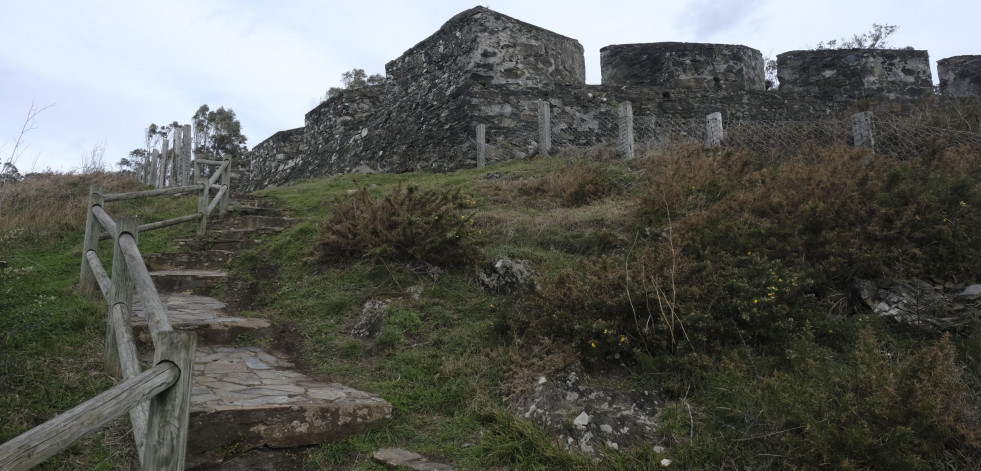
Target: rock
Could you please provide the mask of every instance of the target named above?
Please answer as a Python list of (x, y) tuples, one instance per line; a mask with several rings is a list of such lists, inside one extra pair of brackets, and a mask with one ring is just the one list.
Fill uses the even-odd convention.
[(875, 307), (878, 294), (878, 288), (875, 282), (872, 281), (855, 278), (852, 283), (852, 288), (853, 294), (867, 306), (871, 308)]
[(882, 316), (893, 322), (919, 331), (930, 332), (948, 330), (961, 324), (964, 319), (962, 315), (955, 315), (951, 301), (942, 293), (938, 293), (931, 284), (919, 279), (914, 278), (909, 281), (897, 283), (887, 289), (878, 289), (877, 298), (872, 310), (878, 315)]
[(961, 293), (957, 294), (957, 297), (965, 298), (971, 300), (981, 297), (981, 284), (975, 284), (969, 286), (964, 289)]
[(446, 464), (435, 462), (430, 462), (420, 454), (401, 449), (391, 448), (383, 448), (374, 452), (373, 459), (378, 462), (393, 468), (402, 467), (407, 467), (413, 470), (424, 471), (450, 471), (455, 468)]
[(350, 336), (371, 339), (377, 336), (381, 328), (387, 313), (388, 301), (375, 300), (371, 300), (365, 303), (362, 314), (358, 317), (350, 331)]
[(514, 294), (524, 289), (538, 290), (533, 278), (534, 272), (524, 260), (514, 260), (507, 257), (500, 257), (491, 266), (483, 268), (478, 275), (478, 281), (486, 290), (492, 293), (506, 295)]
[(644, 391), (624, 392), (588, 386), (588, 376), (581, 366), (575, 365), (557, 374), (550, 380), (538, 381), (532, 396), (518, 402), (515, 406), (518, 414), (543, 426), (567, 449), (580, 451), (594, 455), (600, 445), (619, 450), (637, 443), (651, 443), (654, 439), (657, 426), (655, 419), (660, 403), (652, 393)]

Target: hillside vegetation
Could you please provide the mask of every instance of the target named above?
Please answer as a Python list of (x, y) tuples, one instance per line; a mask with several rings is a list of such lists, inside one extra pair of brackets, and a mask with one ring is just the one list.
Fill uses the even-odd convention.
[[(659, 469), (662, 458), (678, 469), (972, 469), (981, 459), (981, 336), (978, 301), (965, 301), (953, 311), (937, 305), (937, 317), (957, 317), (943, 331), (926, 331), (884, 321), (851, 293), (857, 278), (884, 286), (917, 278), (950, 290), (981, 281), (981, 153), (946, 147), (917, 159), (901, 161), (846, 148), (812, 148), (778, 161), (735, 150), (708, 153), (700, 147), (673, 147), (627, 162), (610, 159), (605, 150), (583, 151), (444, 174), (361, 175), (310, 180), (262, 192), (305, 220), (237, 258), (225, 297), (237, 300), (246, 313), (271, 319), (285, 333), (270, 345), (260, 338), (240, 340), (296, 351), (310, 373), (379, 394), (393, 404), (396, 415), (385, 429), (313, 449), (308, 464), (311, 469), (383, 469), (369, 459), (376, 448), (397, 445), (467, 469)], [(112, 384), (101, 370), (104, 307), (71, 294), (77, 278), (83, 214), (32, 224), (30, 216), (67, 203), (57, 197), (26, 208), (8, 203), (28, 187), (74, 188), (71, 196), (84, 201), (88, 181), (78, 176), (49, 176), (2, 188), (2, 259), (9, 263), (0, 282), (0, 377), (2, 381), (0, 440), (5, 440)], [(599, 461), (567, 452), (538, 427), (508, 411), (509, 404), (531, 391), (537, 379), (582, 361), (596, 382), (611, 388), (656, 390), (665, 402), (658, 418), (660, 441), (623, 450), (601, 449)], [(51, 462), (50, 469), (111, 468), (132, 463), (123, 422)], [(527, 261), (536, 273), (536, 286), (516, 295), (493, 295), (478, 286), (476, 272), (502, 255)], [(366, 300), (390, 300), (387, 319), (376, 339), (369, 341), (347, 335)], [(110, 213), (178, 211), (185, 200), (166, 199), (152, 207), (110, 208)], [(175, 233), (156, 233), (140, 242), (159, 251)]]

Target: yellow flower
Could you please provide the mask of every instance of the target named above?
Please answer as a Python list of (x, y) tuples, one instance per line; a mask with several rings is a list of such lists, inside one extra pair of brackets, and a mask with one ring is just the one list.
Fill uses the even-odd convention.
[(591, 341), (590, 344), (592, 348), (596, 348), (596, 344), (595, 341)]
[(753, 302), (755, 304), (759, 303), (758, 302), (758, 299), (754, 299)]

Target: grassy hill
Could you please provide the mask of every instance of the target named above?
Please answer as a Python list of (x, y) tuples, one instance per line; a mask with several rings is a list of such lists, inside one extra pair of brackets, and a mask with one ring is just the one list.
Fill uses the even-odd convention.
[[(876, 315), (851, 292), (857, 278), (885, 287), (919, 278), (948, 291), (981, 281), (981, 153), (945, 147), (919, 159), (901, 161), (844, 148), (814, 148), (776, 162), (741, 150), (708, 154), (699, 147), (675, 147), (624, 163), (599, 152), (584, 151), (444, 174), (360, 175), (311, 180), (261, 192), (306, 220), (238, 257), (225, 297), (238, 300), (247, 314), (269, 318), (285, 333), (272, 345), (299, 353), (302, 367), (311, 373), (379, 394), (394, 404), (395, 418), (386, 429), (314, 449), (308, 464), (313, 469), (382, 469), (369, 458), (379, 446), (401, 446), (468, 469), (646, 469), (667, 458), (680, 469), (792, 468), (917, 469), (972, 469), (981, 459), (981, 334), (977, 300), (935, 307), (937, 318), (957, 317), (944, 331), (927, 331), (893, 324)], [(0, 282), (0, 417), (0, 440), (6, 440), (111, 385), (101, 368), (104, 307), (75, 295), (86, 190), (90, 180), (125, 189), (136, 184), (119, 177), (51, 175), (0, 188), (0, 259), (8, 262)], [(601, 450), (601, 462), (563, 451), (542, 429), (508, 412), (509, 403), (530, 391), (536, 379), (581, 361), (597, 382), (611, 388), (657, 390), (666, 402), (659, 416), (660, 441), (624, 450)], [(49, 469), (109, 469), (133, 464), (123, 421), (49, 462)], [(537, 287), (515, 295), (493, 295), (478, 286), (476, 272), (500, 256), (526, 260), (536, 272)], [(390, 300), (386, 322), (375, 341), (357, 339), (347, 333), (367, 300)], [(109, 208), (111, 214), (137, 213), (147, 221), (193, 207), (193, 200), (171, 199)], [(148, 234), (140, 240), (143, 252), (165, 249), (167, 240), (191, 227)]]

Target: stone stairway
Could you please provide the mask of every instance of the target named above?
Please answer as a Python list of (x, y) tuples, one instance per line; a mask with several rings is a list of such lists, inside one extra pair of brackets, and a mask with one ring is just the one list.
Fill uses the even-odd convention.
[[(273, 329), (266, 320), (239, 316), (222, 301), (209, 296), (227, 278), (225, 268), (238, 251), (261, 243), (261, 235), (284, 230), (293, 221), (267, 206), (257, 196), (235, 198), (233, 215), (224, 219), (205, 238), (176, 240), (180, 253), (146, 254), (144, 259), (169, 314), (173, 329), (197, 331), (198, 341), (188, 443), (187, 469), (301, 469), (304, 452), (295, 448), (342, 439), (383, 423), (391, 417), (392, 406), (380, 397), (339, 384), (319, 381), (296, 370), (288, 355), (255, 346), (242, 346), (243, 339), (252, 340), (274, 336)], [(134, 306), (134, 334), (143, 341), (150, 342), (143, 309), (137, 300)]]

